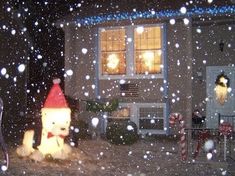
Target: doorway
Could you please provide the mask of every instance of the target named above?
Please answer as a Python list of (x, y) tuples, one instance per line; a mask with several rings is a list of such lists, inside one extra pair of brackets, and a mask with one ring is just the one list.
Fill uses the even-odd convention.
[[(218, 128), (219, 120), (218, 121), (218, 116), (219, 114), (226, 115), (235, 115), (235, 95), (234, 97), (235, 91), (235, 68), (231, 66), (208, 66), (206, 69), (206, 79), (207, 91), (206, 118), (206, 124), (207, 128)], [(219, 80), (223, 82), (218, 82)]]

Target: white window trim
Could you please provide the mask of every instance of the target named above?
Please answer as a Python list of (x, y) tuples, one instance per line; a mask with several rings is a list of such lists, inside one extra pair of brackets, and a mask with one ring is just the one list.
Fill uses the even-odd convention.
[[(164, 47), (165, 47), (165, 39), (166, 41), (165, 34), (165, 24), (161, 23), (157, 24), (152, 24), (138, 25), (128, 26), (108, 27), (100, 27), (98, 30), (98, 71), (99, 79), (102, 80), (124, 79), (153, 79), (164, 78), (164, 72), (166, 65), (165, 59), (166, 51)], [(135, 70), (134, 51), (134, 28), (138, 27), (139, 26), (147, 27), (160, 26), (161, 28), (161, 37), (162, 55), (162, 66), (163, 64), (162, 72), (157, 74), (135, 74)], [(102, 75), (102, 68), (100, 44), (100, 34), (101, 30), (106, 29), (113, 29), (117, 28), (125, 28), (126, 32), (127, 38), (132, 38), (132, 42), (127, 43), (129, 42), (126, 41), (126, 47), (127, 45), (126, 52), (126, 74), (120, 75)]]
[[(118, 119), (124, 119), (123, 120), (130, 118), (129, 119), (132, 121), (137, 125), (139, 135), (140, 134), (145, 134), (149, 133), (154, 134), (168, 134), (169, 129), (168, 128), (167, 112), (167, 108), (166, 103), (119, 103), (119, 106), (123, 107), (127, 107), (130, 108), (130, 117), (124, 117), (126, 118), (119, 117)], [(163, 119), (164, 123), (164, 128), (163, 130), (149, 129), (139, 129), (139, 119), (140, 121), (139, 113), (139, 109), (146, 107), (162, 107), (163, 109), (163, 117), (161, 118), (155, 118), (158, 119)], [(114, 119), (116, 119), (118, 118), (117, 117), (109, 116), (109, 118)]]
[[(138, 120), (137, 119), (137, 123), (138, 129), (140, 134), (145, 134), (149, 133), (154, 134), (167, 134), (168, 130), (167, 125), (166, 103), (136, 103), (136, 116)], [(144, 108), (145, 107), (162, 107), (163, 109), (163, 117), (161, 118), (155, 118), (158, 119), (163, 119), (164, 123), (163, 128), (164, 128), (163, 130), (149, 129), (139, 129), (139, 118), (140, 120), (139, 114), (139, 110), (140, 108)]]

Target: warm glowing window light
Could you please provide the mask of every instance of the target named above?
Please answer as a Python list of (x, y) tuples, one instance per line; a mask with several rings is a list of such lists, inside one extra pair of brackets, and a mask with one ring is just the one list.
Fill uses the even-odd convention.
[(139, 34), (142, 34), (144, 31), (144, 27), (142, 26), (140, 26), (136, 28), (136, 32)]
[(102, 70), (102, 75), (116, 75), (125, 74), (126, 70), (126, 60), (125, 56), (126, 54), (125, 35), (125, 29), (123, 28), (119, 28), (115, 29), (102, 29), (100, 33), (100, 38), (101, 58), (102, 66), (101, 64)]
[(162, 31), (163, 27), (162, 25), (146, 25), (141, 26), (129, 26), (109, 28), (101, 28), (99, 31), (99, 55), (100, 63), (99, 61), (100, 76), (104, 78), (108, 75), (122, 76), (124, 75), (128, 77), (138, 76), (142, 76), (148, 74), (161, 74), (164, 65), (162, 61), (163, 55), (162, 53), (163, 49), (162, 43), (163, 43)]
[(115, 54), (110, 54), (107, 59), (107, 67), (111, 69), (117, 69), (117, 68), (119, 64), (119, 59), (117, 55)]
[(161, 42), (162, 44), (161, 33), (161, 27), (159, 26), (152, 26), (144, 27), (140, 26), (142, 27), (136, 27), (134, 33), (134, 40), (135, 42), (134, 46), (135, 54), (135, 69), (137, 74), (146, 74), (146, 73), (150, 74), (154, 74), (161, 73), (162, 63), (162, 47)]
[(147, 51), (143, 53), (143, 58), (144, 66), (146, 70), (152, 70), (154, 65), (154, 53), (150, 51)]

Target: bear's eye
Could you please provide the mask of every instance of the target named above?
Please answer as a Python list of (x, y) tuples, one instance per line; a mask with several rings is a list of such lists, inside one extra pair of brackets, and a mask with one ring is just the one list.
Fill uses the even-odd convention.
[(52, 122), (53, 126), (55, 123), (56, 122)]

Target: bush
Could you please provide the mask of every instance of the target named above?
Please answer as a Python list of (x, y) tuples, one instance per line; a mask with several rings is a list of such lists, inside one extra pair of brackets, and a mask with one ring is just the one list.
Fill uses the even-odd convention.
[(107, 140), (114, 144), (121, 145), (119, 144), (129, 145), (135, 143), (138, 139), (137, 129), (137, 125), (134, 122), (130, 121), (113, 121), (115, 122), (110, 122), (107, 127), (106, 132), (106, 136)]
[(72, 143), (73, 141), (76, 147), (77, 145), (78, 140), (85, 139), (87, 139), (91, 137), (89, 133), (88, 132), (88, 123), (84, 122), (86, 121), (80, 120), (76, 120), (78, 121), (72, 122), (70, 130), (71, 130), (70, 133), (70, 140)]

